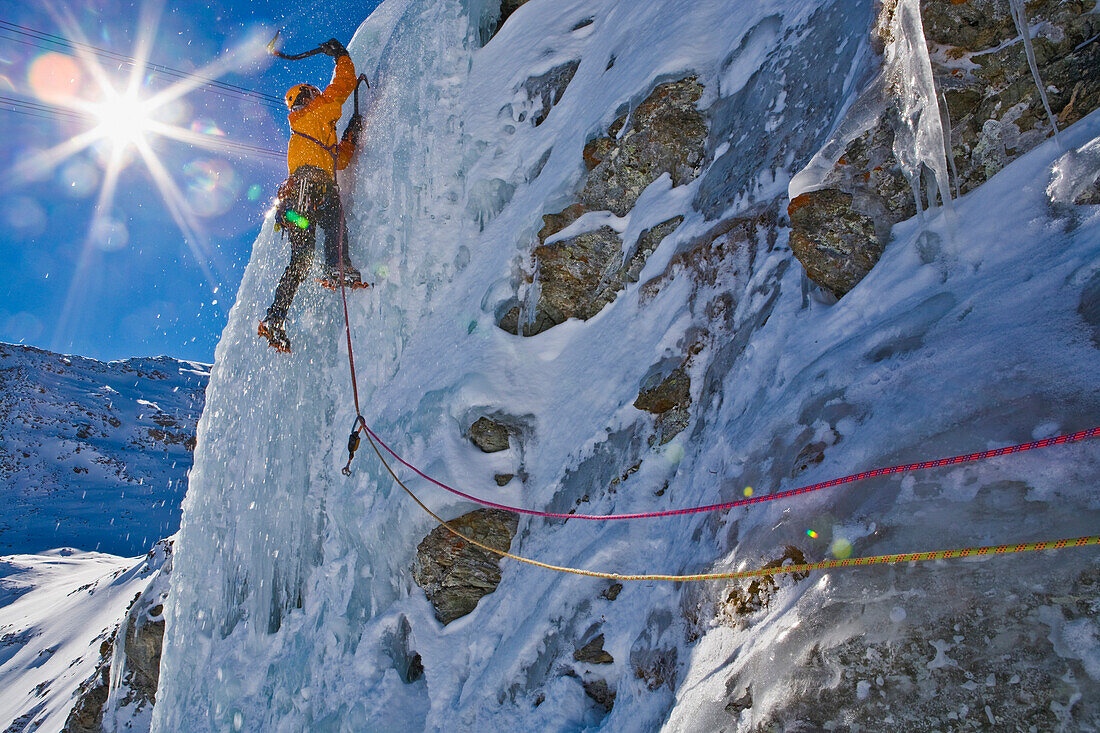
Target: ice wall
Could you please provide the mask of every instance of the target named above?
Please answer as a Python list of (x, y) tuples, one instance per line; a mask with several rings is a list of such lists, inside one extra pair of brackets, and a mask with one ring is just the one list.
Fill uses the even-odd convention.
[[(1100, 364), (1074, 331), (1071, 283), (1082, 279), (1093, 229), (1081, 228), (1068, 238), (1033, 222), (1042, 185), (1003, 222), (986, 200), (968, 207), (981, 231), (947, 244), (935, 264), (922, 264), (911, 221), (871, 275), (832, 309), (806, 299), (780, 223), (749, 239), (715, 269), (690, 253), (717, 226), (781, 210), (789, 175), (805, 166), (866, 76), (871, 0), (713, 0), (690, 3), (623, 0), (530, 0), (484, 46), (492, 5), (451, 0), (389, 0), (370, 17), (348, 47), (374, 85), (361, 151), (342, 186), (350, 215), (351, 258), (375, 287), (349, 295), (361, 401), (367, 422), (408, 460), (442, 481), (495, 501), (537, 508), (641, 512), (722, 501), (880, 465), (964, 452), (1079, 425), (1098, 410), (1091, 378)], [(338, 299), (308, 281), (287, 321), (295, 353), (276, 356), (254, 334), (289, 252), (267, 223), (259, 238), (216, 356), (177, 551), (155, 730), (439, 730), (714, 729), (762, 720), (799, 692), (800, 654), (817, 640), (828, 650), (883, 624), (882, 614), (860, 620), (861, 582), (838, 573), (789, 588), (760, 624), (738, 631), (714, 608), (726, 585), (632, 584), (610, 601), (607, 582), (504, 563), (501, 584), (469, 615), (442, 627), (411, 575), (415, 547), (435, 524), (400, 493), (364, 444), (348, 479), (339, 474), (353, 410)], [(688, 572), (757, 566), (788, 544), (825, 558), (841, 538), (862, 554), (925, 549), (929, 536), (951, 543), (1003, 536), (1007, 518), (1068, 491), (1054, 518), (1065, 533), (1096, 523), (1096, 508), (1082, 488), (1097, 460), (1078, 445), (1053, 467), (1030, 455), (1014, 466), (947, 472), (934, 487), (900, 480), (727, 515), (611, 524), (522, 520), (511, 550), (552, 563), (622, 571)], [(686, 217), (614, 302), (589, 321), (570, 320), (530, 339), (503, 332), (495, 321), (521, 293), (542, 218), (570, 204), (584, 174), (583, 148), (662, 82), (697, 75), (711, 127), (704, 172), (684, 187), (659, 177), (615, 226), (625, 240), (676, 214)], [(693, 402), (690, 427), (667, 445), (650, 444), (654, 421), (632, 405), (653, 367), (687, 357)], [(525, 425), (521, 448), (487, 457), (463, 436), (477, 416), (499, 410)], [(579, 59), (576, 75), (543, 121), (534, 125), (525, 81)], [(474, 507), (416, 482), (412, 485), (443, 516), (454, 517)], [(966, 502), (988, 486), (1024, 481), (1040, 467), (1043, 473), (1004, 502)], [(599, 632), (614, 663), (579, 665), (573, 651)], [(875, 614), (891, 601), (889, 576), (877, 576)], [(754, 709), (736, 712), (742, 684), (753, 685)], [(502, 488), (491, 477), (506, 467), (526, 476)], [(916, 573), (907, 599), (928, 608)], [(1046, 163), (1033, 156), (1025, 180), (1040, 180)], [(598, 682), (614, 695), (610, 708), (593, 697)], [(422, 660), (423, 676), (408, 673), (414, 654)], [(773, 643), (790, 665), (769, 661)], [(1030, 514), (1026, 531), (1042, 531), (1043, 523)], [(919, 498), (945, 496), (930, 509)]]

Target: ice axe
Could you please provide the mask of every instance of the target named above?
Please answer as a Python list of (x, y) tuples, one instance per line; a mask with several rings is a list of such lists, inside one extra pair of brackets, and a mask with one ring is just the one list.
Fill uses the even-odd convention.
[(359, 88), (361, 84), (366, 83), (368, 89), (371, 89), (367, 74), (363, 73), (358, 76), (356, 85), (354, 91), (354, 110), (355, 114), (359, 114)]
[(317, 54), (322, 52), (322, 45), (319, 45), (314, 49), (297, 54), (287, 54), (275, 49), (275, 44), (281, 33), (280, 28), (267, 46), (268, 52), (277, 57), (287, 60), (300, 60)]

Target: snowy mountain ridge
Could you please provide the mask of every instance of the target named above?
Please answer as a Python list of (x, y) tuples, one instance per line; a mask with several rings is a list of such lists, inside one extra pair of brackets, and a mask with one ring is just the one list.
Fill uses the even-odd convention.
[(0, 344), (0, 491), (6, 507), (0, 522), (0, 554), (29, 553), (64, 547), (129, 556), (144, 554), (157, 540), (176, 532), (194, 445), (195, 426), (202, 411), (210, 366), (165, 357), (132, 359), (108, 363), (16, 345)]

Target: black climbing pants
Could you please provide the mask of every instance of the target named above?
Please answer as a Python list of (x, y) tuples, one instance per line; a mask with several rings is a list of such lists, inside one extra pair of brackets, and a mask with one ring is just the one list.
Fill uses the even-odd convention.
[(319, 225), (325, 235), (325, 260), (328, 267), (333, 268), (339, 266), (341, 250), (345, 267), (350, 267), (347, 226), (341, 213), (341, 202), (336, 184), (327, 172), (309, 165), (300, 167), (280, 186), (276, 222), (288, 234), (291, 245), (291, 257), (277, 287), (273, 303), (266, 313), (268, 319), (281, 321), (285, 319), (299, 285), (309, 272), (315, 248), (316, 230)]

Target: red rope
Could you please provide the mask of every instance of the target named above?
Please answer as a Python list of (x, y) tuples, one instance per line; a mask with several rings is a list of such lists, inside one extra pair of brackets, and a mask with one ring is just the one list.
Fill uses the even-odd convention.
[(483, 500), (455, 489), (427, 475), (397, 454), (370, 429), (364, 421), (361, 428), (366, 432), (399, 462), (422, 478), (451, 493), (484, 506), (521, 514), (560, 519), (612, 520), (649, 518), (684, 515), (722, 510), (781, 499), (808, 493), (873, 477), (960, 464), (1057, 445), (1073, 443), (1100, 436), (1100, 426), (1074, 433), (986, 451), (927, 461), (875, 469), (790, 490), (718, 504), (654, 512), (602, 515), (545, 512), (515, 507)]

